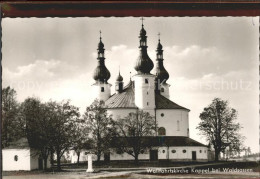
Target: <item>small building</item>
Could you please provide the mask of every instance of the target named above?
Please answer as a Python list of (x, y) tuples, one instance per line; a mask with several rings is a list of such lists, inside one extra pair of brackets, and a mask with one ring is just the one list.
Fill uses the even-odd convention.
[[(3, 171), (18, 171), (20, 170), (29, 171), (37, 169), (43, 169), (43, 161), (35, 151), (36, 150), (31, 149), (26, 138), (21, 138), (21, 139), (17, 141), (12, 143), (9, 147), (4, 148), (2, 151), (2, 157)], [(51, 165), (50, 164), (50, 160), (48, 160), (47, 168), (48, 166), (48, 169)]]

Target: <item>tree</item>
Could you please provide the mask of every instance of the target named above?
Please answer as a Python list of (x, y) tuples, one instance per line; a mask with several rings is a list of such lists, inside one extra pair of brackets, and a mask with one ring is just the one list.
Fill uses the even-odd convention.
[(52, 150), (56, 153), (57, 157), (57, 170), (60, 171), (61, 169), (61, 161), (60, 163), (61, 158), (65, 151), (66, 151), (72, 147), (73, 147), (75, 132), (75, 130), (78, 128), (74, 127), (80, 122), (79, 117), (79, 109), (76, 107), (70, 104), (69, 101), (63, 101), (59, 103), (51, 101), (47, 103), (48, 109), (48, 117), (50, 121), (51, 126), (50, 124), (49, 134), (50, 138), (49, 140), (51, 144), (52, 148)]
[(151, 136), (155, 135), (157, 125), (154, 117), (150, 115), (150, 113), (142, 111), (143, 110), (139, 110), (136, 112), (132, 112), (128, 114), (125, 118), (121, 118), (116, 121), (115, 120), (115, 125), (117, 133), (117, 138), (118, 136), (120, 140), (116, 140), (116, 146), (119, 151), (125, 152), (134, 157), (136, 163), (138, 163), (138, 157), (142, 150), (146, 150), (151, 147), (148, 141), (143, 140), (143, 137), (147, 136)]
[(99, 163), (101, 155), (107, 151), (109, 147), (112, 136), (113, 125), (112, 121), (112, 117), (108, 115), (106, 110), (104, 107), (104, 101), (95, 100), (90, 106), (86, 108), (86, 111), (84, 115), (84, 120), (86, 121), (86, 125), (88, 129), (89, 133), (89, 138), (91, 138), (91, 148), (93, 153), (97, 155), (97, 160)]
[(74, 125), (75, 129), (74, 128), (73, 139), (73, 147), (72, 147), (75, 152), (76, 152), (77, 156), (77, 165), (79, 165), (79, 162), (81, 151), (85, 149), (90, 149), (90, 141), (88, 137), (88, 134), (89, 132), (84, 120), (82, 119), (80, 119), (78, 125)]
[(21, 111), (22, 117), (26, 123), (26, 133), (28, 141), (30, 148), (35, 149), (35, 151), (33, 155), (40, 155), (44, 162), (44, 170), (48, 169), (47, 168), (47, 163), (48, 157), (50, 153), (51, 148), (50, 137), (50, 129), (51, 125), (50, 120), (48, 116), (49, 111), (46, 105), (46, 104), (41, 103), (40, 99), (35, 98), (31, 97), (26, 99), (25, 100), (21, 105)]
[(2, 89), (2, 130), (1, 132), (2, 144), (1, 144), (3, 148), (9, 146), (10, 142), (13, 142), (25, 136), (25, 133), (24, 128), (25, 124), (23, 120), (19, 117), (19, 110), (20, 104), (17, 102), (16, 97), (16, 91), (8, 86), (8, 87)]
[(232, 150), (239, 149), (243, 138), (240, 134), (239, 131), (241, 128), (240, 124), (236, 122), (237, 115), (237, 111), (234, 109), (229, 107), (228, 105), (228, 101), (225, 101), (218, 98), (214, 98), (212, 102), (208, 107), (204, 108), (203, 112), (200, 115), (201, 122), (199, 124), (197, 128), (200, 131), (201, 135), (205, 136), (208, 141), (213, 145), (215, 152), (215, 161), (218, 161), (220, 152), (222, 152), (228, 147)]

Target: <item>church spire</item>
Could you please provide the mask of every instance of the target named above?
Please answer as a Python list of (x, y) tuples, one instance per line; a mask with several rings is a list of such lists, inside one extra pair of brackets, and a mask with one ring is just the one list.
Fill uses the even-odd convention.
[(120, 82), (123, 81), (123, 78), (120, 73), (120, 66), (119, 69), (119, 73), (117, 77), (116, 81)]
[(110, 77), (110, 73), (108, 69), (106, 68), (105, 63), (105, 57), (104, 53), (105, 51), (103, 41), (102, 43), (101, 30), (100, 33), (100, 40), (98, 44), (97, 55), (98, 53), (97, 61), (98, 59), (98, 64), (94, 72), (93, 79), (94, 77), (94, 81), (95, 79), (97, 83), (107, 83), (107, 81)]
[(140, 31), (139, 39), (140, 45), (139, 44), (140, 53), (135, 65), (135, 69), (138, 73), (139, 74), (150, 74), (150, 71), (153, 69), (154, 65), (152, 61), (148, 55), (147, 52), (147, 39), (146, 32), (144, 28), (143, 22), (144, 18), (142, 16), (141, 21), (142, 19), (142, 27)]
[(116, 77), (115, 89), (117, 93), (121, 93), (123, 90), (123, 86), (124, 82), (123, 84), (123, 78), (120, 73), (120, 67), (119, 69), (119, 73), (117, 79)]
[(157, 48), (156, 53), (157, 58), (156, 59), (157, 62), (156, 67), (156, 78), (158, 81), (158, 83), (166, 83), (166, 82), (169, 78), (169, 74), (164, 67), (163, 62), (164, 58), (163, 60), (163, 47), (160, 42), (160, 33), (157, 35), (159, 36)]

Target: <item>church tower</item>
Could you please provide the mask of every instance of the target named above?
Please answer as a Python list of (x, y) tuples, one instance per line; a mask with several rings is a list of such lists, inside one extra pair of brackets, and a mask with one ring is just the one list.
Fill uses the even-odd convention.
[(123, 78), (120, 73), (120, 70), (117, 79), (116, 77), (115, 90), (117, 94), (122, 92), (123, 90), (123, 86), (124, 82), (123, 84)]
[(147, 53), (147, 38), (143, 23), (142, 24), (142, 28), (140, 32), (140, 37), (139, 35), (140, 43), (139, 48), (140, 50), (138, 59), (136, 61), (135, 67), (134, 67), (137, 72), (137, 73), (134, 77), (135, 99), (135, 103), (137, 107), (148, 112), (150, 112), (150, 114), (154, 115), (155, 103), (155, 76), (149, 72), (153, 69), (154, 65)]
[(163, 47), (160, 42), (160, 36), (159, 38), (156, 53), (156, 79), (155, 83), (156, 87), (156, 92), (160, 93), (160, 94), (169, 99), (169, 89), (170, 85), (165, 82), (169, 79), (169, 74), (164, 67), (163, 62)]
[(107, 81), (108, 81), (110, 77), (110, 73), (108, 69), (106, 68), (105, 63), (105, 58), (104, 51), (105, 53), (104, 45), (102, 41), (101, 34), (101, 30), (100, 32), (100, 42), (99, 42), (97, 51), (98, 55), (97, 60), (98, 60), (97, 67), (96, 67), (94, 72), (93, 77), (96, 82), (93, 85), (96, 99), (106, 101), (111, 95), (111, 84), (108, 83)]

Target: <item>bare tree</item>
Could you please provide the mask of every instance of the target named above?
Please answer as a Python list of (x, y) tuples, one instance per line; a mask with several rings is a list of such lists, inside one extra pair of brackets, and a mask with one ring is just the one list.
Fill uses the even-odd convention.
[(148, 113), (141, 110), (137, 110), (136, 112), (132, 112), (128, 114), (125, 118), (121, 118), (116, 121), (115, 120), (115, 125), (117, 133), (117, 137), (119, 137), (119, 139), (115, 138), (115, 145), (119, 151), (125, 152), (134, 157), (136, 163), (138, 163), (138, 157), (142, 150), (146, 150), (151, 147), (149, 142), (145, 141), (143, 137), (150, 136), (154, 136), (156, 133), (156, 128), (157, 126), (155, 118)]
[(97, 160), (99, 163), (102, 154), (106, 152), (109, 148), (110, 143), (112, 136), (113, 125), (112, 124), (112, 117), (108, 115), (104, 105), (104, 101), (95, 100), (90, 106), (86, 108), (86, 111), (84, 115), (84, 119), (89, 132), (89, 137), (91, 140), (91, 148), (93, 153), (97, 155)]
[(198, 129), (200, 130), (201, 135), (205, 136), (208, 141), (213, 145), (215, 152), (215, 161), (218, 161), (220, 152), (222, 152), (228, 147), (232, 150), (239, 150), (241, 147), (242, 142), (243, 138), (240, 134), (239, 131), (241, 128), (240, 124), (235, 121), (237, 117), (237, 112), (235, 109), (231, 108), (228, 106), (228, 102), (220, 99), (216, 97), (208, 107), (204, 108), (203, 112), (200, 115), (201, 122), (199, 124), (197, 128)]
[(8, 86), (8, 87), (2, 89), (2, 116), (2, 125), (1, 138), (2, 146), (3, 148), (9, 146), (10, 142), (13, 142), (21, 138), (21, 137), (25, 137), (25, 130), (24, 132), (25, 122), (19, 116), (20, 104), (17, 102), (16, 97), (16, 91)]
[(85, 122), (84, 119), (79, 119), (79, 121), (76, 126), (75, 124), (74, 127), (75, 127), (73, 135), (73, 145), (72, 149), (74, 150), (77, 155), (77, 165), (79, 165), (79, 161), (81, 152), (85, 149), (90, 149), (90, 139), (88, 137), (89, 132)]
[(49, 110), (49, 117), (51, 126), (49, 132), (50, 130), (50, 141), (52, 148), (55, 152), (57, 156), (57, 170), (60, 171), (61, 169), (61, 162), (60, 160), (65, 151), (69, 150), (73, 145), (75, 133), (75, 129), (76, 129), (75, 125), (77, 125), (79, 121), (79, 109), (76, 107), (70, 104), (69, 101), (63, 101), (60, 103), (54, 102), (52, 101), (47, 103)]
[(32, 148), (36, 151), (32, 154), (35, 155), (40, 155), (44, 162), (44, 170), (48, 169), (47, 168), (47, 160), (50, 153), (50, 135), (49, 137), (50, 122), (47, 116), (48, 112), (48, 110), (45, 104), (41, 103), (40, 99), (30, 97), (30, 98), (25, 99), (25, 100), (21, 105), (21, 115), (24, 120), (26, 124), (25, 130), (29, 145)]

